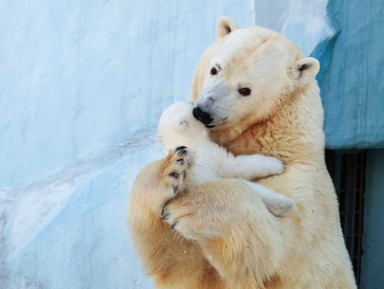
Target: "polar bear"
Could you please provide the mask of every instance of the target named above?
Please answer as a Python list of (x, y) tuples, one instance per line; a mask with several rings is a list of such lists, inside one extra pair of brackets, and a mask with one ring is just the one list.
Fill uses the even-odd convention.
[[(325, 165), (324, 154), (323, 112), (317, 83), (315, 78), (319, 70), (319, 62), (312, 58), (306, 58), (294, 43), (282, 35), (261, 27), (238, 28), (229, 17), (221, 17), (217, 24), (217, 39), (204, 53), (198, 64), (192, 84), (191, 99), (194, 103), (193, 115), (209, 128), (211, 140), (224, 147), (235, 155), (258, 154), (274, 156), (283, 161), (286, 168), (282, 174), (259, 179), (257, 182), (295, 201), (297, 210), (282, 218), (278, 218), (269, 213), (260, 197), (241, 181), (234, 179), (224, 179), (196, 185), (192, 174), (187, 173), (193, 165), (193, 154), (189, 151), (182, 155), (172, 149), (165, 158), (149, 164), (141, 170), (132, 188), (129, 204), (129, 225), (134, 244), (148, 274), (153, 277), (156, 288), (217, 289), (234, 289), (255, 288), (280, 289), (307, 288), (317, 289), (356, 288), (350, 260), (344, 242), (339, 219), (337, 198), (329, 175)], [(179, 183), (174, 173), (185, 176), (176, 192), (172, 192), (172, 186)], [(163, 210), (170, 217), (164, 222), (161, 215)]]
[[(276, 216), (283, 216), (291, 212), (295, 207), (294, 201), (263, 186), (248, 181), (275, 174), (281, 174), (283, 171), (283, 164), (278, 159), (257, 154), (253, 155), (245, 155), (235, 156), (210, 140), (208, 129), (200, 122), (193, 117), (192, 113), (193, 103), (186, 101), (181, 101), (173, 104), (164, 111), (161, 116), (159, 121), (157, 139), (164, 144), (164, 149), (167, 153), (171, 148), (178, 148), (178, 150), (192, 149), (195, 157), (194, 161), (195, 163), (191, 170), (195, 180), (195, 184), (200, 184), (225, 178), (239, 178), (254, 190), (262, 199), (269, 211)], [(178, 180), (182, 182), (182, 176)]]

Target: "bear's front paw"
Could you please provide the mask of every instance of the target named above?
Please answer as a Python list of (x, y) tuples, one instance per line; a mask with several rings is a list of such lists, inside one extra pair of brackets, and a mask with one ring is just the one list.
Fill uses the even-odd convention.
[(184, 235), (189, 234), (189, 230), (186, 228), (189, 227), (188, 223), (191, 219), (194, 214), (189, 206), (184, 205), (180, 199), (172, 199), (167, 202), (164, 205), (161, 213), (164, 221), (170, 225), (172, 229), (178, 231)]
[(191, 201), (187, 199), (182, 195), (170, 200), (163, 206), (162, 213), (163, 220), (170, 225), (171, 229), (174, 230), (180, 234), (185, 238), (191, 240), (200, 240), (206, 238), (222, 238), (222, 234), (218, 233), (212, 223), (208, 222), (205, 217), (199, 214), (200, 209), (191, 203)]
[(212, 230), (207, 222), (202, 220), (195, 208), (190, 203), (190, 202), (182, 198), (176, 197), (178, 198), (172, 199), (165, 204), (162, 211), (163, 220), (170, 225), (171, 229), (177, 232), (185, 238), (191, 240), (198, 240), (209, 237), (209, 238), (218, 237), (218, 234), (213, 234), (214, 230)]
[(193, 154), (189, 151), (187, 147), (181, 146), (170, 151), (161, 169), (164, 174), (166, 183), (171, 189), (174, 196), (183, 190), (185, 186), (187, 177), (189, 175), (190, 169), (193, 164)]

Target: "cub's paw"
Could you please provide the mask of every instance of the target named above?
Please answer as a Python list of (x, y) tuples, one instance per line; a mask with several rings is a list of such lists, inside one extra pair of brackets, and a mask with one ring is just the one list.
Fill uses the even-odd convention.
[(296, 207), (296, 203), (291, 199), (279, 194), (275, 194), (275, 195), (265, 198), (263, 200), (268, 210), (274, 215), (278, 217), (284, 216), (292, 212)]
[(174, 196), (183, 190), (186, 184), (187, 175), (189, 177), (190, 170), (194, 162), (194, 158), (193, 155), (188, 148), (184, 146), (180, 146), (170, 151), (163, 164), (161, 170), (164, 180), (167, 186), (169, 186)]
[(282, 162), (279, 160), (273, 157), (268, 157), (267, 164), (267, 170), (269, 175), (280, 174), (282, 174), (284, 170), (284, 166)]

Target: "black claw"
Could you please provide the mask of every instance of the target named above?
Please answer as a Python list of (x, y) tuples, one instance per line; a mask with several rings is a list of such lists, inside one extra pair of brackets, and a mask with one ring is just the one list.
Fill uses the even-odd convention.
[(162, 216), (162, 217), (165, 222), (168, 218), (170, 214), (169, 213), (165, 208), (165, 211), (163, 207)]
[(172, 186), (174, 194), (176, 194), (178, 190), (179, 186)]
[(176, 151), (182, 150), (188, 148), (185, 146), (180, 146), (176, 148)]
[(178, 221), (174, 222), (171, 226), (172, 231), (173, 230), (179, 222), (180, 221)]
[(170, 202), (170, 200), (168, 200), (163, 206), (161, 213), (161, 215), (165, 221), (166, 219), (169, 215), (169, 213), (167, 211), (168, 206)]
[(169, 174), (170, 177), (174, 177), (174, 178), (178, 179), (179, 175), (177, 172), (174, 172)]
[(178, 164), (184, 164), (184, 159), (179, 159), (175, 162)]
[(165, 205), (162, 209), (161, 214), (162, 218), (163, 216), (163, 219), (166, 214), (166, 207)]
[(179, 150), (177, 154), (180, 156), (186, 155), (187, 154), (187, 150), (185, 149), (181, 149), (183, 150)]
[(163, 215), (163, 220), (166, 221), (168, 220), (169, 214), (170, 213), (165, 213), (167, 214)]

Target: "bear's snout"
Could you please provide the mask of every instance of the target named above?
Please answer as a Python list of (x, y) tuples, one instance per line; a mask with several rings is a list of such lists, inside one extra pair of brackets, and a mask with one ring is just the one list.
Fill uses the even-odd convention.
[(199, 107), (197, 107), (193, 109), (193, 116), (207, 126), (208, 125), (211, 123), (213, 119), (212, 118), (209, 113), (208, 113), (204, 111)]

